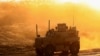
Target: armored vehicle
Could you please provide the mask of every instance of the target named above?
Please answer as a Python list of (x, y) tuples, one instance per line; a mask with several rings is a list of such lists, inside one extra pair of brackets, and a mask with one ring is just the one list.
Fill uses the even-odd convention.
[(36, 30), (37, 36), (35, 40), (35, 47), (37, 56), (53, 56), (55, 52), (56, 53), (59, 52), (60, 54), (58, 55), (63, 56), (68, 56), (69, 55), (74, 56), (78, 56), (79, 51), (80, 47), (80, 39), (78, 35), (78, 29), (77, 31), (76, 27), (68, 27), (65, 23), (61, 23), (56, 25), (58, 26), (54, 28), (56, 29), (50, 29), (50, 27), (49, 25), (49, 30), (46, 32), (45, 37), (41, 37), (38, 33), (37, 27), (36, 25)]

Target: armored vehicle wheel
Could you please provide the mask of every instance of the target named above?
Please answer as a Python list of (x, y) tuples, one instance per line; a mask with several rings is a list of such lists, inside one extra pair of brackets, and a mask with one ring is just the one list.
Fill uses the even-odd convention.
[(43, 56), (44, 52), (43, 53), (43, 49), (37, 48), (36, 49), (36, 56)]
[(54, 49), (55, 49), (53, 45), (47, 45), (45, 48), (45, 52), (44, 50), (45, 56), (53, 56), (54, 54)]
[(71, 56), (78, 56), (79, 51), (80, 47), (80, 45), (79, 41), (75, 41), (77, 42), (73, 42), (70, 46), (70, 50)]
[(59, 55), (62, 56), (68, 56), (69, 54), (69, 52), (67, 51), (61, 51), (63, 52)]

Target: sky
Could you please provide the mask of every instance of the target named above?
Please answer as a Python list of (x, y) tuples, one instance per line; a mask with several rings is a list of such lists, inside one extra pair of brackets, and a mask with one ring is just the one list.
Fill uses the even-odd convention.
[[(18, 20), (17, 24), (18, 23), (22, 21), (25, 26), (27, 30), (34, 31), (35, 33), (35, 24), (38, 24), (39, 28), (39, 32), (43, 37), (48, 27), (48, 20), (51, 20), (51, 28), (54, 28), (55, 27), (57, 23), (65, 23), (69, 26), (73, 26), (73, 18), (74, 16), (75, 25), (79, 31), (81, 45), (81, 49), (85, 49), (100, 48), (100, 24), (99, 26), (100, 22), (100, 1), (98, 0), (29, 0), (31, 1), (27, 0), (0, 0), (1, 3), (0, 7), (4, 8), (2, 9), (0, 9), (0, 16), (1, 14), (0, 18), (1, 18), (6, 15), (10, 16), (9, 15), (13, 18), (13, 17), (17, 17), (13, 20)], [(20, 19), (17, 19), (18, 18)]]

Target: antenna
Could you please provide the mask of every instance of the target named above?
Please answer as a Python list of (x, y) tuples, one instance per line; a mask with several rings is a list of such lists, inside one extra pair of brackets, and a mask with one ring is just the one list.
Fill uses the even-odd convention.
[(50, 19), (48, 22), (48, 30), (50, 30)]
[(36, 36), (38, 36), (38, 25), (36, 23)]
[(75, 25), (75, 19), (74, 12), (75, 14), (74, 9), (74, 5), (73, 7), (73, 28)]
[(75, 26), (74, 23), (75, 23), (74, 20), (74, 12), (73, 15), (73, 28)]

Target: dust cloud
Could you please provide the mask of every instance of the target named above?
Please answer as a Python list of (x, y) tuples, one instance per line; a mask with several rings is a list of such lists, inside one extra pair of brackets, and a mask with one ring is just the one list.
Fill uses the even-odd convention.
[(63, 23), (63, 22), (67, 23), (68, 26), (72, 26), (72, 20), (74, 15), (75, 23), (75, 25), (79, 31), (80, 32), (79, 36), (80, 34), (81, 49), (87, 49), (98, 48), (100, 47), (100, 43), (99, 39), (100, 35), (99, 32), (100, 34), (100, 27), (99, 22), (100, 24), (100, 18), (99, 14), (100, 11), (97, 11), (93, 9), (86, 5), (82, 4), (74, 4), (70, 3), (63, 5), (59, 6), (61, 5), (53, 5), (55, 4), (48, 5), (44, 4), (40, 5), (30, 4), (26, 4), (24, 3), (20, 4), (4, 3), (0, 3), (0, 30), (1, 28), (0, 33), (0, 40), (2, 43), (3, 44), (21, 44), (26, 45), (26, 44), (28, 45), (29, 43), (32, 44), (34, 43), (35, 29), (35, 24), (37, 23), (39, 27), (39, 33), (42, 35), (44, 35), (47, 29), (47, 27), (48, 23), (47, 25), (49, 18), (51, 21), (51, 28), (54, 28), (55, 27), (57, 23)]

